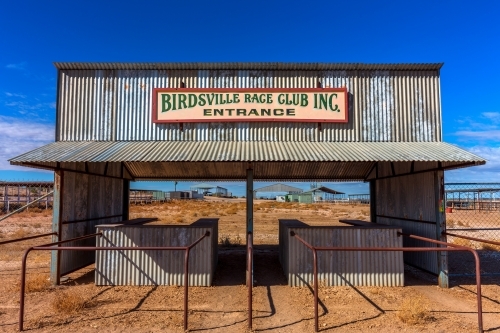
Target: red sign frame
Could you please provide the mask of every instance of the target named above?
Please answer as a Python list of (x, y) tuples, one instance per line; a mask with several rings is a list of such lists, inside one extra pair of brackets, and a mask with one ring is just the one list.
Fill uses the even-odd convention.
[[(348, 94), (346, 86), (341, 88), (153, 88), (152, 105), (152, 117), (153, 123), (197, 123), (220, 122), (307, 122), (316, 123), (320, 122), (327, 123), (348, 123), (349, 121)], [(279, 92), (290, 93), (310, 93), (317, 92), (319, 93), (340, 92), (345, 94), (345, 119), (340, 120), (324, 119), (307, 119), (285, 118), (247, 118), (221, 119), (213, 118), (209, 120), (207, 118), (195, 119), (164, 120), (158, 119), (158, 94), (163, 92), (210, 93), (275, 93)]]

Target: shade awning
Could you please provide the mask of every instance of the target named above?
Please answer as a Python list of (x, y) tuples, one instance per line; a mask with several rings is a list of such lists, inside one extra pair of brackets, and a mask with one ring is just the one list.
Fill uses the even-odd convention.
[[(263, 174), (253, 176), (262, 179), (363, 179), (375, 162), (439, 162), (441, 170), (465, 166), (485, 164), (484, 159), (453, 145), (441, 142), (283, 142), (241, 141), (235, 142), (219, 141), (215, 142), (173, 141), (148, 141), (84, 142), (62, 141), (49, 144), (11, 159), (10, 164), (54, 168), (54, 163), (77, 162), (93, 163), (112, 162), (126, 163), (134, 178), (209, 179), (245, 179), (244, 171), (248, 162), (257, 165), (256, 170), (262, 170)], [(282, 177), (277, 177), (277, 171), (282, 172)], [(209, 170), (213, 170), (212, 174), (204, 174)], [(175, 166), (179, 169), (174, 172)]]

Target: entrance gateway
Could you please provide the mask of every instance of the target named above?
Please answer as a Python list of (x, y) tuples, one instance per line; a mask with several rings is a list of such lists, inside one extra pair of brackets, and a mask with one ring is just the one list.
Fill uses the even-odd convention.
[[(55, 170), (53, 231), (57, 232), (53, 242), (94, 233), (97, 226), (128, 220), (129, 180), (245, 180), (247, 184), (247, 232), (253, 232), (253, 180), (302, 181), (365, 181), (370, 183), (370, 208), (371, 222), (400, 228), (404, 232), (445, 241), (444, 170), (484, 164), (484, 159), (442, 141), (440, 64), (238, 63), (55, 63), (58, 73), (55, 142), (11, 159), (10, 164)], [(95, 262), (95, 253), (87, 251), (53, 252), (51, 263), (51, 280), (58, 284), (60, 276)], [(447, 253), (416, 252), (404, 254), (405, 262), (439, 275), (441, 287), (448, 287)], [(404, 246), (427, 246), (422, 243), (405, 242)]]

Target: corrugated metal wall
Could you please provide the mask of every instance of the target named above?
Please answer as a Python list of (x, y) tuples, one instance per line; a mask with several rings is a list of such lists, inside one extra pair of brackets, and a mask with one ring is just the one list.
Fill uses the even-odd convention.
[[(67, 171), (63, 175), (64, 179), (62, 195), (62, 233), (61, 240), (79, 237), (96, 232), (96, 225), (120, 221), (121, 217), (93, 220), (89, 221), (84, 219), (92, 219), (122, 214), (123, 190), (123, 180), (114, 178), (89, 175)], [(76, 269), (94, 263), (95, 259), (95, 252), (91, 251), (62, 251), (60, 266), (61, 276)], [(63, 244), (66, 246), (95, 246), (96, 243), (95, 238)], [(114, 172), (110, 168), (110, 175)], [(115, 169), (114, 173), (119, 173)], [(89, 166), (92, 168), (97, 166)]]
[[(441, 141), (441, 113), (439, 72), (435, 71), (397, 71), (351, 70), (329, 71), (195, 70), (60, 70), (59, 87), (57, 141), (120, 140), (218, 141), (397, 141), (406, 142), (429, 141)], [(256, 122), (226, 123), (184, 123), (182, 132), (177, 124), (153, 124), (152, 119), (152, 88), (177, 88), (184, 82), (186, 88), (316, 88), (318, 81), (325, 87), (347, 87), (349, 94), (349, 123), (323, 123), (320, 130), (316, 123)]]
[[(202, 236), (206, 231), (210, 231), (211, 235), (205, 238), (190, 251), (189, 268), (189, 286), (211, 286), (217, 261), (217, 220), (210, 226), (168, 226), (164, 225), (138, 226), (101, 226), (97, 229), (103, 232), (103, 236), (98, 239), (98, 246), (188, 246)], [(97, 251), (95, 281), (96, 285), (183, 285), (184, 271), (184, 261), (185, 251), (140, 251)]]
[[(279, 236), (280, 242), (280, 260), (290, 286), (313, 286), (313, 258), (312, 251), (290, 235), (290, 231), (295, 231), (300, 237), (314, 246), (363, 247), (402, 247), (402, 237), (398, 237), (397, 233), (399, 229), (351, 227), (302, 227), (280, 222)], [(343, 286), (347, 285), (362, 286), (404, 286), (404, 268), (402, 252), (340, 252), (328, 251), (326, 252), (318, 252), (318, 278), (321, 283), (328, 286)]]
[[(404, 233), (417, 235), (437, 240), (436, 209), (438, 202), (438, 198), (436, 198), (436, 182), (434, 172), (427, 172), (413, 175), (389, 178), (376, 181), (376, 205), (377, 223), (379, 223), (401, 227)], [(413, 265), (434, 273), (438, 274), (437, 252), (405, 252), (404, 257), (405, 261)], [(404, 237), (403, 243), (405, 247), (433, 247), (434, 245), (430, 243)]]

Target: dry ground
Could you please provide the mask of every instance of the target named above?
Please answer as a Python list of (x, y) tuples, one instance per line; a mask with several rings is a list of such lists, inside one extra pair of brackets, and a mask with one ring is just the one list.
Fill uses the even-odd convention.
[[(119, 286), (115, 287), (100, 287), (93, 284), (93, 268), (89, 267), (70, 275), (61, 286), (53, 287), (48, 283), (49, 261), (48, 253), (31, 253), (28, 268), (30, 289), (26, 298), (26, 330), (33, 332), (182, 332), (182, 288), (174, 286), (144, 287)], [(320, 287), (320, 329), (326, 332), (430, 332), (477, 332), (477, 323), (475, 299), (475, 285), (468, 281), (454, 281), (453, 287), (446, 290), (436, 287), (436, 278), (410, 268), (406, 268), (406, 287), (396, 288), (364, 287)], [(190, 306), (189, 327), (191, 331), (222, 332), (247, 332), (247, 290), (245, 286), (245, 249), (243, 245), (245, 232), (245, 201), (235, 199), (173, 202), (160, 205), (131, 206), (131, 217), (158, 217), (159, 221), (154, 223), (183, 224), (192, 222), (201, 217), (220, 217), (219, 228), (220, 241), (226, 243), (219, 249), (219, 261), (213, 287), (190, 287)], [(263, 200), (255, 203), (255, 249), (254, 328), (258, 332), (314, 332), (312, 292), (307, 288), (289, 288), (280, 267), (277, 252), (277, 218), (296, 218), (312, 225), (336, 224), (341, 218), (368, 219), (369, 207), (338, 204), (307, 205)], [(29, 246), (49, 242), (49, 238), (0, 246), (0, 332), (13, 332), (17, 331), (20, 261), (23, 250)], [(0, 240), (50, 231), (50, 211), (24, 213), (5, 220), (0, 227)], [(483, 290), (484, 327), (489, 331), (500, 331), (500, 278), (484, 281)]]

